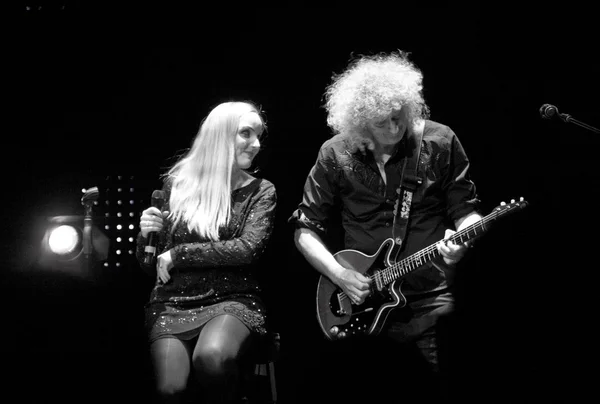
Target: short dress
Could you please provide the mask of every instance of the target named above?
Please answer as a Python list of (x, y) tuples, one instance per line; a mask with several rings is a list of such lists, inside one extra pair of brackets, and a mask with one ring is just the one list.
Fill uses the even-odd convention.
[[(274, 185), (268, 180), (257, 178), (247, 185), (232, 192), (232, 214), (228, 225), (220, 229), (220, 241), (212, 241), (202, 238), (195, 232), (190, 232), (185, 224), (179, 223), (173, 230), (173, 223), (167, 219), (165, 225), (159, 234), (157, 256), (170, 249), (174, 265), (170, 272), (171, 279), (166, 284), (156, 281), (145, 309), (145, 322), (150, 343), (160, 338), (171, 337), (190, 339), (198, 336), (203, 325), (214, 317), (225, 314), (234, 315), (254, 333), (263, 336), (267, 334), (267, 319), (265, 307), (261, 297), (262, 289), (258, 280), (259, 260), (269, 241), (274, 225), (277, 198)], [(137, 239), (136, 256), (142, 268), (151, 275), (156, 276), (155, 265), (151, 267), (143, 264), (144, 249), (147, 240), (139, 233)], [(172, 183), (168, 180), (163, 188), (166, 193), (166, 203), (163, 210), (169, 210), (168, 202)]]

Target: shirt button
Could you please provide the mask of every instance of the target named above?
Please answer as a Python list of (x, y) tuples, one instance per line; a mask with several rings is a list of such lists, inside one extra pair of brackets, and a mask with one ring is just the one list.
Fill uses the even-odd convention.
[(387, 227), (391, 226), (390, 225), (390, 222), (386, 222), (385, 225)]

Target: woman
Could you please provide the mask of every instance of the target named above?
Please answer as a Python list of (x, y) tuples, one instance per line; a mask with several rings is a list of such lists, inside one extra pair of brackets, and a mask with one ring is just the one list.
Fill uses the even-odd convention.
[[(165, 175), (166, 204), (162, 212), (154, 206), (144, 210), (140, 219), (140, 233), (137, 240), (137, 258), (145, 269), (156, 273), (156, 283), (146, 307), (146, 322), (149, 332), (150, 348), (159, 396), (167, 402), (178, 402), (186, 390), (189, 374), (195, 375), (208, 402), (229, 402), (235, 398), (243, 354), (266, 333), (265, 309), (259, 297), (260, 287), (255, 276), (256, 263), (267, 244), (273, 227), (276, 203), (276, 193), (273, 184), (266, 180), (253, 177), (247, 171), (260, 148), (260, 138), (266, 126), (257, 107), (248, 102), (226, 102), (215, 107), (204, 120), (191, 148)], [(144, 249), (149, 232), (159, 232), (156, 265), (151, 268), (143, 264)]]

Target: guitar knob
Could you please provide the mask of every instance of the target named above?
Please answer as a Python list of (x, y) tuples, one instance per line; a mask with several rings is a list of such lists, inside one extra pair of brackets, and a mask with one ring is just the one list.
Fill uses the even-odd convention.
[(337, 334), (338, 338), (342, 339), (346, 337), (346, 333), (343, 331), (341, 332), (339, 332), (338, 336)]
[(339, 332), (339, 328), (336, 326), (334, 326), (330, 328), (330, 333), (334, 336), (336, 336)]

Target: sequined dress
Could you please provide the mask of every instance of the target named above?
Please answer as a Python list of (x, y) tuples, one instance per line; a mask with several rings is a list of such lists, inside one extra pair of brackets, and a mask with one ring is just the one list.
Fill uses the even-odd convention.
[[(150, 342), (160, 338), (171, 336), (187, 339), (197, 336), (202, 326), (211, 319), (222, 314), (230, 314), (236, 316), (252, 331), (261, 335), (266, 335), (266, 311), (260, 296), (262, 290), (255, 273), (260, 269), (258, 261), (271, 235), (275, 219), (276, 197), (275, 187), (267, 180), (257, 178), (247, 185), (232, 192), (232, 215), (229, 224), (220, 230), (220, 241), (215, 242), (201, 238), (196, 232), (189, 232), (186, 225), (179, 223), (172, 232), (172, 222), (168, 220), (159, 235), (157, 255), (171, 249), (174, 267), (170, 271), (171, 280), (165, 284), (156, 282), (145, 308), (146, 325)], [(137, 258), (142, 268), (155, 277), (156, 268), (143, 265), (143, 257), (146, 240), (140, 233), (137, 239)], [(164, 186), (169, 201), (170, 184)], [(167, 202), (163, 210), (170, 210)]]

